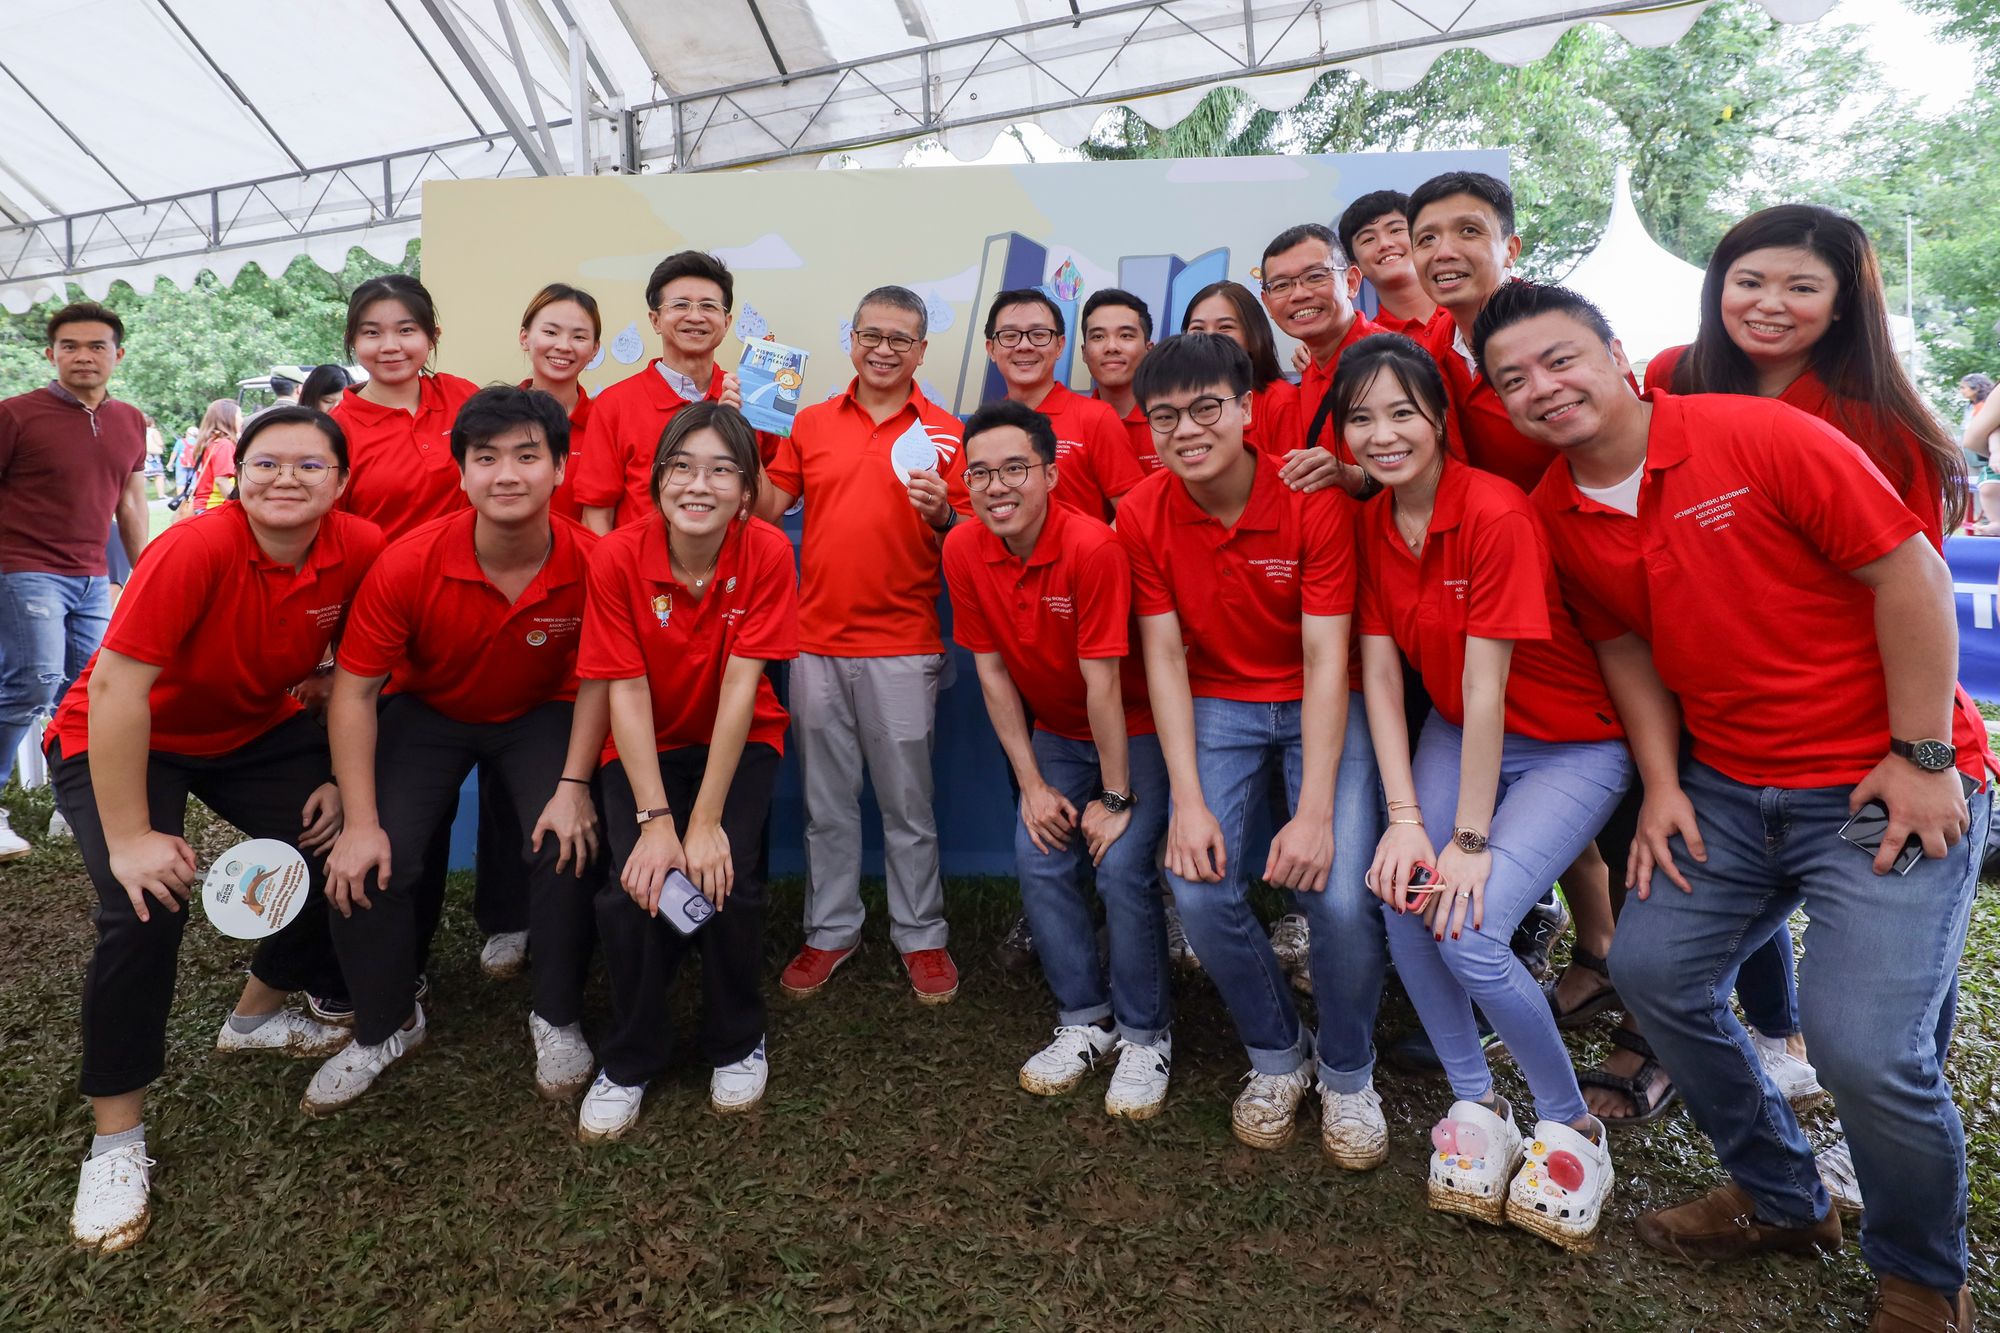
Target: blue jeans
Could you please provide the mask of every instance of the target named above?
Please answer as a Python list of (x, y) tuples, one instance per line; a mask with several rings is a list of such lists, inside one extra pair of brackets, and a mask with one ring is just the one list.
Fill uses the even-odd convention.
[[(1164, 909), (1159, 890), (1157, 852), (1167, 824), (1169, 783), (1157, 736), (1133, 736), (1128, 743), (1130, 788), (1136, 800), (1126, 829), (1095, 869), (1096, 892), (1104, 904), (1108, 929), (1110, 966), (1108, 981), (1097, 951), (1095, 919), (1088, 897), (1089, 853), (1080, 828), (1072, 831), (1068, 847), (1049, 854), (1038, 850), (1017, 818), (1015, 850), (1022, 905), (1048, 985), (1058, 1004), (1060, 1025), (1092, 1024), (1112, 1016), (1122, 1039), (1135, 1044), (1154, 1045), (1171, 1030), (1172, 1010)], [(1103, 788), (1096, 745), (1035, 730), (1032, 745), (1042, 779), (1066, 797), (1079, 813)]]
[[(1588, 1114), (1571, 1063), (1542, 990), (1510, 947), (1513, 931), (1528, 911), (1601, 830), (1633, 777), (1628, 748), (1619, 741), (1553, 743), (1510, 734), (1504, 737), (1496, 804), (1488, 839), (1492, 865), (1483, 893), (1482, 925), (1439, 942), (1420, 916), (1383, 907), (1389, 945), (1401, 980), (1460, 1100), (1479, 1100), (1493, 1086), (1472, 1007), (1476, 1003), (1506, 1044), (1531, 1089), (1539, 1118), (1568, 1124)], [(1411, 767), (1428, 840), (1435, 849), (1449, 845), (1457, 812), (1464, 732), (1433, 711), (1424, 726)]]
[(1743, 785), (1700, 763), (1688, 762), (1681, 778), (1707, 843), (1707, 862), (1695, 862), (1676, 839), (1673, 854), (1694, 892), (1658, 885), (1647, 900), (1626, 903), (1609, 962), (1621, 996), (1682, 1092), (1728, 1173), (1753, 1199), (1761, 1218), (1798, 1227), (1823, 1217), (1829, 1204), (1798, 1121), (1763, 1071), (1727, 1000), (1743, 961), (1803, 902), (1810, 920), (1799, 976), (1803, 1030), (1822, 1084), (1835, 1096), (1867, 1205), (1860, 1238), (1863, 1257), (1875, 1272), (1951, 1292), (1966, 1282), (1967, 1179), (1963, 1127), (1941, 1068), (1941, 1019), (1963, 946), (1987, 830), (1991, 788), (1970, 798), (1970, 833), (1942, 859), (1919, 859), (1907, 875), (1876, 876), (1864, 854), (1835, 836), (1848, 817), (1849, 788), (1780, 789)]
[(18, 749), (39, 714), (48, 715), (101, 643), (109, 618), (108, 584), (104, 576), (77, 576), (35, 572), (0, 573), (0, 787), (10, 778)]
[[(1167, 875), (1189, 941), (1232, 1016), (1255, 1072), (1291, 1074), (1314, 1052), (1314, 1035), (1304, 1030), (1267, 935), (1246, 900), (1245, 827), (1251, 800), (1263, 798), (1266, 765), (1281, 764), (1289, 809), (1295, 811), (1302, 781), (1301, 703), (1260, 703), (1196, 697), (1193, 708), (1197, 766), (1204, 800), (1220, 825), (1227, 850), (1227, 872), (1219, 883), (1194, 882)], [(1361, 695), (1351, 693), (1344, 745), (1339, 760), (1333, 820), (1334, 859), (1325, 892), (1293, 892), (1293, 908), (1309, 920), (1311, 967), (1319, 1024), (1317, 1044), (1320, 1081), (1336, 1092), (1357, 1093), (1371, 1082), (1374, 1059), (1372, 1032), (1383, 986), (1386, 954), (1380, 917), (1363, 879), (1384, 826), (1383, 799)]]

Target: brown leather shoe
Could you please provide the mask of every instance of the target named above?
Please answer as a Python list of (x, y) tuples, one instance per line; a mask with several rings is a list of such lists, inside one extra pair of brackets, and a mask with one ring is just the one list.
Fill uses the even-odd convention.
[(1837, 1211), (1830, 1209), (1823, 1219), (1809, 1227), (1785, 1227), (1758, 1221), (1749, 1195), (1731, 1181), (1690, 1202), (1675, 1207), (1648, 1211), (1640, 1215), (1635, 1223), (1641, 1239), (1651, 1247), (1676, 1257), (1693, 1261), (1727, 1261), (1773, 1252), (1797, 1253), (1838, 1251), (1843, 1236)]
[(1896, 1277), (1880, 1276), (1878, 1282), (1875, 1306), (1869, 1327), (1872, 1333), (1973, 1333), (1972, 1304), (1968, 1287), (1961, 1287), (1954, 1300), (1935, 1290)]

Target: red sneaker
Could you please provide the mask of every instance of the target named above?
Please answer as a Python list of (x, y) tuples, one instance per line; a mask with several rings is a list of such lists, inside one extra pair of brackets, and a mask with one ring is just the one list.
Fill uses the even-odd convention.
[(823, 950), (808, 945), (803, 947), (781, 974), (780, 981), (781, 990), (792, 999), (805, 999), (815, 994), (826, 985), (834, 971), (853, 954), (858, 946), (851, 946), (845, 949)]
[(940, 1005), (951, 1001), (958, 991), (958, 972), (948, 952), (944, 948), (911, 951), (902, 956), (917, 998), (925, 1004)]

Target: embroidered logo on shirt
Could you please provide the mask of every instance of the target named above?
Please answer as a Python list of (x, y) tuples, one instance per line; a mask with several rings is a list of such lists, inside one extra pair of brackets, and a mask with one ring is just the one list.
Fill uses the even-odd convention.
[(1741, 486), (1735, 489), (1679, 510), (1672, 517), (1677, 521), (1692, 517), (1701, 529), (1728, 527), (1728, 521), (1735, 517), (1734, 500), (1749, 493), (1751, 488), (1747, 486)]
[(737, 577), (731, 576), (726, 582), (724, 588), (725, 594), (734, 592), (737, 586)]
[(338, 602), (326, 606), (309, 609), (307, 613), (312, 619), (316, 629), (328, 629), (337, 624), (345, 607), (345, 602)]
[(670, 594), (662, 593), (651, 598), (651, 607), (656, 617), (659, 627), (664, 628), (668, 625), (673, 607), (673, 600)]
[(526, 635), (526, 641), (529, 645), (538, 647), (544, 645), (548, 639), (548, 635), (540, 629), (530, 630)]
[(1042, 594), (1042, 603), (1046, 610), (1055, 616), (1066, 619), (1073, 618), (1073, 599), (1068, 596), (1061, 596), (1050, 594)]
[(1296, 559), (1277, 557), (1251, 559), (1248, 564), (1254, 569), (1261, 573), (1273, 584), (1287, 584), (1295, 581), (1298, 563)]
[(1463, 601), (1468, 596), (1469, 580), (1463, 579), (1447, 579), (1442, 581), (1443, 587), (1453, 592), (1456, 600)]

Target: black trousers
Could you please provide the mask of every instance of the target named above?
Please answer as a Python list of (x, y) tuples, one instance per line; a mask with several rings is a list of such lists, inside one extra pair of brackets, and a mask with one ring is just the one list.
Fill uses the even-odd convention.
[[(703, 1011), (701, 1041), (702, 1057), (715, 1066), (733, 1063), (751, 1054), (765, 1033), (766, 1016), (761, 987), (767, 872), (764, 837), (779, 764), (778, 751), (766, 744), (747, 744), (724, 802), (721, 823), (732, 850), (734, 883), (723, 908), (690, 938), (645, 911), (627, 895), (618, 880), (639, 836), (634, 795), (620, 760), (602, 768), (611, 863), (608, 881), (597, 894), (597, 918), (613, 995), (613, 1028), (598, 1050), (605, 1072), (618, 1083), (633, 1087), (663, 1074), (669, 1065), (674, 1041), (667, 1009), (671, 984), (689, 950), (698, 951), (702, 964)], [(677, 833), (683, 837), (707, 762), (707, 746), (674, 749), (660, 754), (661, 773)]]
[[(164, 1071), (166, 1029), (177, 971), (178, 952), (189, 913), (200, 911), (192, 902), (173, 912), (149, 898), (149, 921), (140, 922), (123, 887), (113, 877), (86, 754), (65, 759), (57, 742), (50, 755), (56, 804), (70, 825), (98, 899), (93, 915), (97, 938), (82, 990), (82, 1094), (93, 1097), (116, 1096), (145, 1088)], [(304, 807), (312, 793), (333, 776), (324, 731), (299, 715), (226, 755), (202, 759), (156, 751), (148, 755), (146, 782), (151, 825), (157, 831), (183, 837), (188, 797), (194, 796), (252, 838), (271, 838), (297, 846)], [(311, 882), (304, 906), (286, 929), (258, 943), (249, 966), (256, 979), (278, 990), (338, 994), (341, 974), (329, 939), (322, 858), (307, 855)]]
[(478, 770), (478, 837), (473, 913), (476, 924), (484, 936), (530, 930), (530, 903), (526, 865), (516, 851), (533, 825), (522, 826), (497, 765), (482, 762)]
[[(467, 724), (446, 717), (409, 695), (389, 698), (379, 716), (377, 751), (377, 807), (393, 856), (388, 884), (368, 884), (370, 907), (330, 917), (330, 927), (356, 1010), (356, 1039), (364, 1044), (379, 1044), (409, 1018), (426, 923), (434, 927), (442, 901), (443, 877), (433, 871), (437, 856), (433, 840), (441, 823), (448, 824), (466, 776), (483, 760), (500, 771), (521, 829), (531, 829), (556, 787), (567, 752), (572, 704), (553, 700), (506, 724)], [(533, 961), (534, 1011), (551, 1024), (565, 1025), (578, 1020), (591, 945), (592, 874), (556, 873), (558, 845), (545, 837), (540, 853), (530, 851), (524, 834), (518, 849), (527, 867)]]

